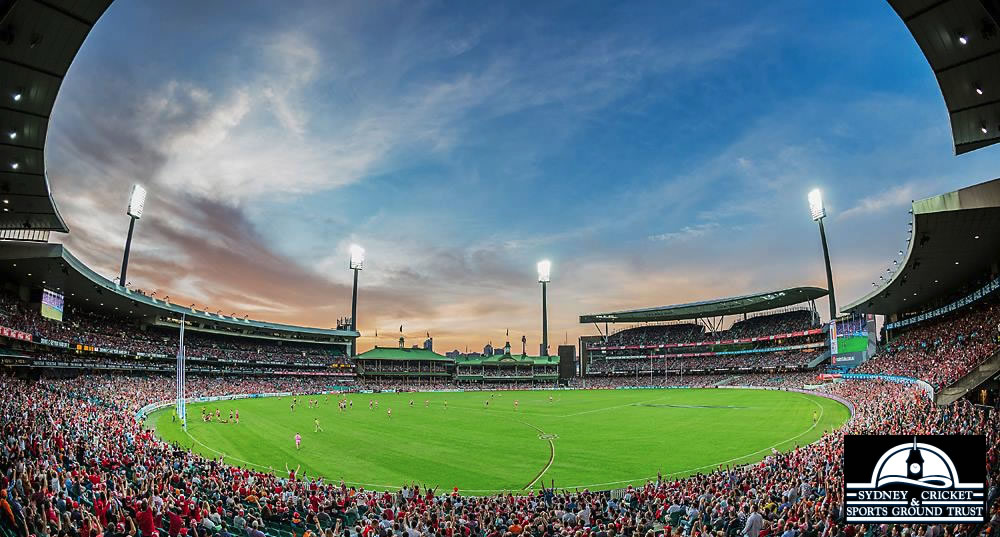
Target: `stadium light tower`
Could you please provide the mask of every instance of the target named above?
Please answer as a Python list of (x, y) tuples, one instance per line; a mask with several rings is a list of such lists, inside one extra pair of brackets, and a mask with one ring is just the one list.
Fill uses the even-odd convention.
[(829, 295), (830, 319), (832, 322), (837, 316), (837, 311), (831, 265), (829, 252), (823, 220), (826, 216), (826, 212), (823, 203), (821, 191), (818, 189), (814, 189), (808, 193), (808, 200), (812, 219), (818, 223), (824, 257)]
[(542, 287), (542, 337), (541, 356), (548, 356), (547, 323), (547, 283), (550, 282), (551, 264), (550, 260), (543, 260), (537, 263), (538, 280)]
[(131, 242), (133, 234), (135, 221), (141, 218), (144, 208), (147, 191), (141, 184), (134, 184), (131, 191), (127, 212), (130, 217), (130, 225), (125, 246), (119, 281), (119, 285), (125, 286), (127, 281), (126, 276)]
[(357, 307), (358, 281), (358, 274), (363, 269), (365, 258), (365, 252), (364, 248), (356, 244), (350, 245), (350, 259), (349, 268), (354, 271), (352, 302), (351, 331), (356, 331), (357, 327), (356, 321)]

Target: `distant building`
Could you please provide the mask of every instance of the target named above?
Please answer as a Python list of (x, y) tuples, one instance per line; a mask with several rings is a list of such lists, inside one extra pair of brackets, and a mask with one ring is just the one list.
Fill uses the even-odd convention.
[(460, 351), (456, 349), (457, 350), (450, 351), (446, 353), (446, 357), (453, 358), (458, 358), (464, 355)]
[(491, 356), (494, 354), (493, 350), (494, 350), (490, 342), (484, 346), (483, 355), (486, 356)]
[(433, 339), (432, 337), (428, 337), (423, 343), (423, 348), (424, 350), (433, 351)]

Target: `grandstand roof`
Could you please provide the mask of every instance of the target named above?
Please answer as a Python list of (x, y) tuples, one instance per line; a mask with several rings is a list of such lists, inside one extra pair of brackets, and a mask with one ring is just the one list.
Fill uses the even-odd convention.
[(844, 312), (889, 314), (917, 311), (972, 284), (998, 260), (1000, 249), (1000, 178), (941, 195), (912, 202), (912, 237), (904, 258), (899, 261), (901, 268), (893, 273), (882, 273), (886, 281), (867, 294), (844, 307)]
[(47, 288), (64, 294), (68, 302), (86, 303), (89, 309), (127, 314), (154, 320), (166, 314), (178, 319), (184, 313), (188, 321), (201, 321), (202, 327), (215, 328), (218, 332), (260, 337), (262, 332), (278, 336), (312, 340), (334, 336), (352, 338), (360, 334), (351, 331), (298, 326), (239, 318), (190, 308), (166, 302), (161, 298), (153, 298), (121, 286), (105, 278), (88, 267), (60, 244), (4, 241), (0, 250), (0, 278), (34, 289)]
[(559, 356), (533, 356), (505, 354), (503, 355), (480, 356), (463, 357), (457, 361), (457, 365), (554, 365), (559, 363)]
[[(59, 88), (77, 52), (94, 25), (110, 4), (112, 0), (8, 0), (0, 3), (0, 71), (4, 75), (0, 80), (0, 125), (4, 130), (3, 142), (0, 146), (0, 184), (7, 211), (0, 213), (0, 230), (22, 229), (69, 232), (51, 196), (45, 169), (44, 147), (49, 119)], [(13, 139), (9, 137), (10, 132), (17, 133)]]
[(960, 154), (1000, 142), (1000, 40), (997, 35), (1000, 18), (1000, 0), (888, 0), (891, 5), (910, 31), (931, 67), (940, 87), (951, 121), (955, 153)]
[(422, 348), (379, 347), (376, 347), (358, 355), (357, 359), (403, 360), (442, 361), (453, 362), (453, 359)]
[(815, 287), (795, 287), (786, 289), (741, 296), (722, 298), (684, 304), (584, 315), (580, 316), (580, 323), (624, 323), (687, 320), (757, 312), (780, 308), (815, 300), (828, 294), (827, 290)]

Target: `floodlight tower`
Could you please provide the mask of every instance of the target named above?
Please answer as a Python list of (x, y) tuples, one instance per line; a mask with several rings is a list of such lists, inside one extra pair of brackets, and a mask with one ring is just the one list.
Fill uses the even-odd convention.
[(350, 259), (349, 268), (354, 271), (352, 302), (351, 330), (356, 332), (357, 328), (356, 318), (357, 312), (358, 276), (359, 272), (363, 269), (365, 258), (365, 248), (353, 243), (350, 247)]
[(826, 216), (826, 212), (823, 203), (821, 191), (818, 189), (814, 189), (808, 193), (808, 200), (812, 219), (818, 223), (824, 257), (829, 295), (830, 319), (832, 322), (837, 316), (837, 311), (831, 265), (829, 252), (823, 220)]
[(547, 283), (550, 282), (551, 262), (548, 260), (543, 260), (537, 263), (538, 281), (542, 286), (542, 335), (541, 356), (548, 356), (547, 323)]
[(135, 221), (141, 218), (144, 208), (147, 191), (141, 184), (134, 184), (131, 190), (127, 212), (130, 217), (130, 225), (125, 245), (120, 277), (119, 284), (124, 287), (127, 282), (126, 278), (130, 246), (133, 234)]

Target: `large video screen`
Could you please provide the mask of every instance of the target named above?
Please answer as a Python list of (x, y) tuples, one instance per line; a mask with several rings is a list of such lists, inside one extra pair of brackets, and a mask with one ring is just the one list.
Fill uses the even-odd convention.
[(46, 318), (61, 322), (63, 318), (64, 300), (63, 295), (48, 289), (43, 289), (41, 304), (41, 315)]
[(831, 323), (830, 332), (831, 362), (835, 365), (853, 367), (865, 361), (874, 353), (876, 332), (875, 327), (875, 320), (873, 315), (852, 315), (852, 316), (839, 319)]

